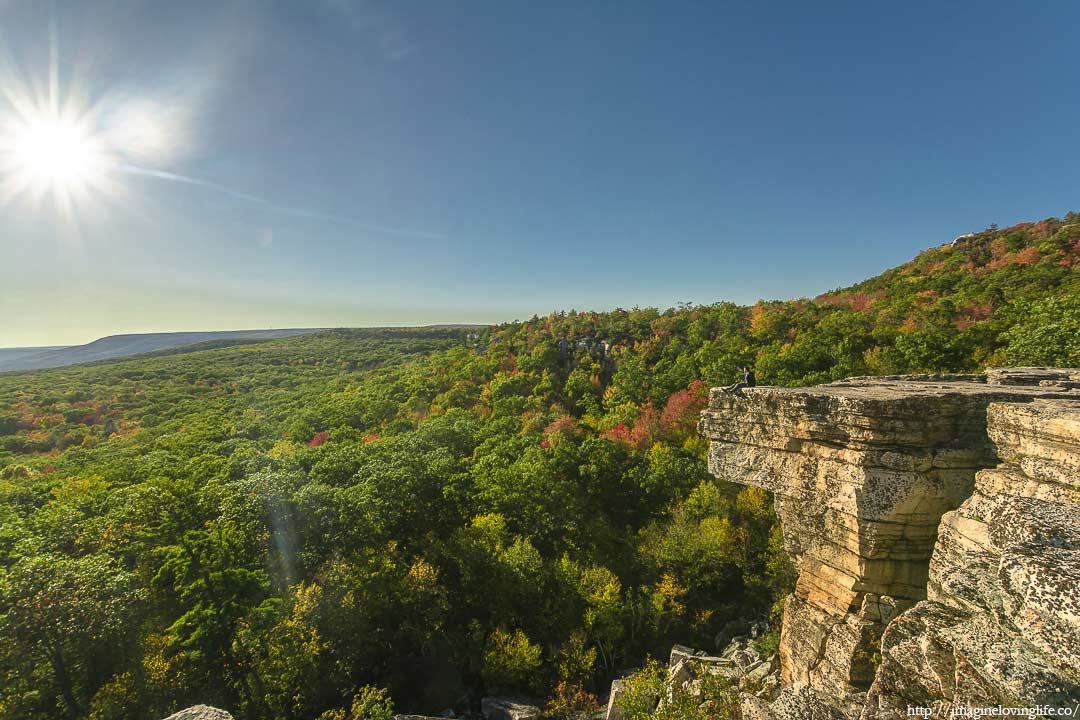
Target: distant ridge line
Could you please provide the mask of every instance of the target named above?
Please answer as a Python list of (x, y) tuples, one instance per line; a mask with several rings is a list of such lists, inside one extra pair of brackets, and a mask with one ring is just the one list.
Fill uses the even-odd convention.
[(336, 330), (452, 330), (489, 327), (488, 325), (463, 323), (410, 326), (376, 326), (355, 328), (341, 327), (302, 328), (136, 333), (109, 335), (81, 345), (17, 348), (0, 348), (0, 372), (22, 371), (63, 367), (78, 364), (117, 359), (131, 356), (162, 352), (213, 341), (232, 340), (271, 340)]

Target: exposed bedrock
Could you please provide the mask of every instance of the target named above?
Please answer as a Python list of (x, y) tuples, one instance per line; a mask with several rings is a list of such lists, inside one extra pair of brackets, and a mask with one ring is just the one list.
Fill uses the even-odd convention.
[[(1078, 371), (1025, 368), (991, 370), (985, 375), (860, 378), (813, 388), (754, 388), (732, 393), (714, 390), (699, 429), (711, 440), (709, 468), (719, 478), (772, 490), (787, 546), (800, 570), (796, 588), (786, 607), (780, 652), (784, 699), (801, 698), (840, 716), (857, 718), (873, 705), (884, 719), (916, 698), (903, 686), (912, 671), (910, 647), (890, 655), (890, 639), (931, 604), (942, 612), (922, 622), (937, 627), (953, 623), (964, 613), (997, 623), (1004, 617), (1076, 647), (1075, 606), (1072, 617), (1053, 608), (1063, 594), (1076, 602), (1076, 582), (1061, 575), (1057, 553), (1076, 551), (1046, 544), (1043, 517), (1057, 529), (1069, 514), (1023, 504), (1052, 501), (1075, 512), (1076, 443), (1065, 414), (1076, 407)], [(1017, 487), (1001, 473), (1027, 473), (1014, 503), (995, 511), (1028, 517), (1024, 523), (991, 522), (1004, 545), (1042, 543), (1026, 557), (1012, 550), (981, 582), (1016, 587), (1021, 604), (1008, 592), (985, 590), (1002, 606), (992, 620), (976, 599), (955, 600), (947, 582), (976, 582), (967, 578), (946, 581), (972, 551), (965, 509), (979, 497), (983, 488)], [(925, 676), (946, 670), (937, 656), (916, 669)], [(910, 626), (912, 642), (930, 641), (931, 631)], [(1024, 461), (993, 471), (1003, 457), (1024, 455)], [(1053, 417), (1040, 398), (1062, 399)], [(981, 505), (970, 511), (981, 518), (996, 517)], [(950, 517), (959, 523), (954, 534), (965, 540), (949, 540)], [(882, 651), (882, 634), (891, 622), (898, 630), (886, 634), (886, 651)], [(1055, 495), (1041, 478), (1057, 478)], [(992, 553), (995, 546), (980, 544), (978, 553)], [(893, 668), (896, 677), (889, 685), (883, 678)], [(932, 689), (945, 698), (949, 687)], [(1071, 491), (1062, 477), (1074, 477)]]
[(1002, 460), (997, 467), (977, 472), (973, 494), (956, 510), (945, 513), (929, 568), (928, 597), (887, 626), (882, 641), (882, 661), (865, 706), (864, 720), (893, 718), (912, 704), (927, 706), (942, 701), (955, 705), (1071, 705), (1080, 699), (1080, 402), (1038, 400), (1026, 405), (992, 403), (987, 412), (989, 434)]

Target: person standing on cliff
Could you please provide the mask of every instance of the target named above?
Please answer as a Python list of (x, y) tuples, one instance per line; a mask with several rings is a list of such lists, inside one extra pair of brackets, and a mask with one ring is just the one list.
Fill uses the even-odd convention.
[(743, 376), (743, 380), (735, 383), (733, 385), (723, 388), (725, 391), (730, 392), (746, 387), (756, 387), (756, 376), (754, 372), (751, 368), (745, 366), (742, 368)]

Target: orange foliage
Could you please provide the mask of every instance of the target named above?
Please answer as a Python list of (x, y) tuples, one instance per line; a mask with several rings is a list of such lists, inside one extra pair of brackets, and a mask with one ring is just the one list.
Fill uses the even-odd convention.
[(1036, 264), (1041, 260), (1041, 255), (1038, 249), (1032, 246), (1024, 249), (1017, 253), (1015, 257), (1015, 262), (1017, 265), (1028, 266)]
[(1041, 239), (1053, 233), (1055, 229), (1055, 223), (1048, 220), (1044, 220), (1037, 223), (1032, 226), (1032, 232), (1037, 238)]
[(905, 334), (917, 331), (920, 326), (919, 318), (914, 314), (908, 316), (899, 328), (900, 332)]
[(983, 302), (970, 305), (963, 309), (964, 314), (976, 320), (984, 320), (990, 317), (993, 312), (993, 305), (989, 302)]
[(990, 248), (991, 254), (994, 259), (1000, 259), (1006, 257), (1010, 252), (1008, 245), (1004, 238), (999, 236), (990, 242)]
[(630, 445), (639, 451), (643, 451), (649, 448), (660, 431), (660, 413), (650, 402), (644, 406), (630, 433)]
[(864, 311), (873, 305), (876, 300), (865, 292), (855, 292), (850, 297), (850, 304), (851, 308), (857, 311)]
[(958, 317), (953, 322), (954, 327), (959, 331), (964, 331), (975, 325), (977, 321), (970, 317)]
[(921, 271), (920, 275), (929, 275), (934, 273), (945, 265), (945, 260), (932, 260), (925, 263)]
[(916, 293), (916, 298), (921, 301), (925, 301), (921, 304), (927, 305), (938, 299), (939, 295), (938, 290), (928, 289)]
[(545, 435), (557, 435), (567, 437), (577, 435), (579, 428), (578, 422), (572, 416), (564, 415), (550, 423), (544, 430)]
[[(833, 293), (827, 292), (828, 293), (823, 293), (814, 298), (815, 303), (821, 306), (825, 306), (834, 307), (840, 304), (840, 298)], [(754, 318), (752, 314), (751, 321), (752, 330), (754, 326), (753, 322)], [(758, 306), (755, 306), (755, 311)]]
[(767, 322), (767, 309), (760, 303), (752, 306), (750, 313), (750, 329), (752, 333), (758, 333), (765, 329)]

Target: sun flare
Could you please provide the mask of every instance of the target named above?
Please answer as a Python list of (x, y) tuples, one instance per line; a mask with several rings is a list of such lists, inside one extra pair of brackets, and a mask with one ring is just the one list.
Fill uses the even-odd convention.
[(24, 105), (20, 111), (9, 116), (0, 131), (0, 175), (3, 181), (0, 190), (0, 200), (4, 203), (24, 194), (40, 199), (51, 196), (57, 205), (69, 213), (78, 205), (88, 201), (95, 191), (103, 191), (109, 183), (110, 170), (114, 163), (106, 142), (90, 118), (49, 108), (29, 109)]
[(42, 118), (32, 120), (16, 131), (12, 139), (11, 153), (15, 172), (21, 173), (32, 183), (44, 189), (79, 191), (100, 181), (105, 168), (105, 158), (99, 142), (76, 122), (60, 118)]
[(34, 211), (57, 212), (65, 219), (79, 225), (120, 208), (130, 211), (133, 206), (129, 179), (135, 176), (175, 179), (181, 177), (160, 168), (175, 160), (186, 145), (185, 126), (190, 111), (182, 88), (163, 88), (159, 96), (135, 92), (128, 87), (103, 88), (88, 75), (81, 75), (78, 82), (65, 81), (58, 65), (58, 52), (54, 44), (48, 71), (33, 75), (17, 72), (15, 63), (0, 49), (0, 214), (21, 207)]

